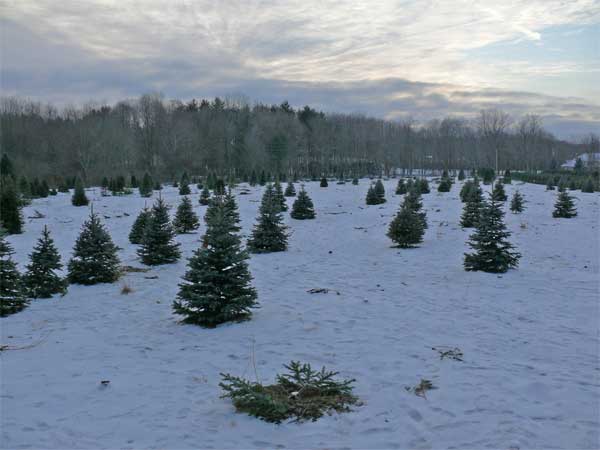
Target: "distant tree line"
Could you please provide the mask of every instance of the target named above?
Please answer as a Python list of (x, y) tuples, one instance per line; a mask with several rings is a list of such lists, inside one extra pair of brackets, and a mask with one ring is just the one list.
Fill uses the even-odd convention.
[[(151, 174), (155, 180), (176, 180), (185, 169), (189, 174), (202, 176), (212, 173), (240, 179), (249, 178), (251, 172), (265, 171), (273, 176), (318, 178), (322, 176), (351, 177), (369, 175), (388, 174), (394, 169), (456, 170), (486, 167), (515, 170), (550, 169), (570, 157), (589, 150), (589, 145), (569, 143), (557, 139), (544, 130), (538, 116), (528, 115), (516, 121), (500, 110), (483, 110), (475, 121), (451, 117), (418, 125), (413, 120), (391, 121), (353, 114), (326, 114), (306, 106), (295, 111), (286, 101), (279, 105), (249, 104), (243, 99), (220, 99), (183, 102), (176, 100), (166, 100), (159, 94), (148, 94), (134, 100), (121, 101), (112, 106), (89, 104), (81, 108), (66, 107), (59, 111), (56, 107), (13, 97), (0, 98), (1, 149), (11, 159), (17, 172), (31, 179), (48, 180), (52, 186), (58, 186), (58, 179), (80, 176), (87, 185), (99, 183), (105, 177)], [(597, 137), (591, 136), (589, 142), (598, 143)]]

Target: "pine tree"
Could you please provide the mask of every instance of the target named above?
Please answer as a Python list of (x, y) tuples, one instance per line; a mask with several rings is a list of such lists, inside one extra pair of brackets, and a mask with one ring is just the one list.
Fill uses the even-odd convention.
[(176, 262), (180, 258), (179, 244), (173, 241), (175, 234), (169, 219), (168, 207), (160, 196), (153, 206), (152, 211), (143, 235), (141, 246), (137, 253), (143, 264), (150, 265), (158, 265)]
[(256, 185), (258, 180), (256, 172), (257, 171), (253, 169), (251, 173), (250, 179), (249, 182), (250, 186), (254, 186)]
[(46, 225), (30, 257), (30, 263), (26, 268), (27, 270), (23, 278), (24, 287), (29, 296), (35, 298), (48, 298), (57, 293), (64, 293), (66, 290), (66, 282), (54, 272), (62, 269), (62, 265), (60, 261), (60, 256)]
[(256, 253), (261, 253), (285, 251), (287, 248), (287, 240), (286, 227), (283, 223), (283, 219), (281, 214), (280, 201), (277, 196), (276, 192), (272, 185), (268, 184), (263, 195), (259, 213), (258, 221), (253, 230), (251, 238), (248, 241), (248, 247), (251, 252)]
[(289, 181), (286, 187), (284, 195), (287, 197), (295, 197), (296, 195), (296, 191), (294, 185), (291, 181)]
[(423, 240), (424, 231), (423, 222), (418, 213), (413, 210), (406, 198), (403, 203), (395, 218), (390, 223), (387, 235), (399, 248), (407, 248), (412, 247), (419, 243)]
[(367, 192), (366, 199), (366, 201), (365, 199), (367, 205), (376, 205), (378, 204), (378, 200), (377, 196), (375, 192), (374, 185), (370, 185)]
[(557, 187), (557, 188), (559, 192), (563, 192), (566, 191), (568, 184), (566, 179), (564, 178), (566, 177), (561, 177), (559, 180)]
[(524, 208), (524, 199), (522, 195), (517, 189), (513, 195), (511, 199), (510, 209), (513, 213), (517, 214), (523, 212)]
[(146, 172), (143, 177), (140, 185), (138, 189), (139, 189), (140, 196), (145, 197), (149, 197), (152, 195), (153, 191), (153, 183), (154, 185), (152, 178), (148, 172)]
[(301, 220), (310, 219), (314, 219), (316, 215), (314, 210), (314, 206), (312, 201), (304, 189), (304, 187), (302, 187), (299, 192), (297, 197), (293, 204), (291, 214), (290, 214), (293, 219)]
[(17, 269), (16, 263), (12, 260), (11, 256), (13, 252), (12, 248), (9, 243), (5, 240), (5, 232), (0, 227), (0, 318), (18, 312), (27, 307), (28, 303), (23, 291), (21, 276)]
[(354, 185), (358, 185), (359, 183), (359, 179), (355, 177), (354, 179), (353, 177), (352, 184)]
[(511, 173), (509, 169), (506, 169), (504, 173), (503, 180), (502, 180), (504, 184), (512, 184), (512, 177)]
[(465, 178), (465, 173), (463, 169), (460, 169), (458, 176), (458, 180), (461, 181), (463, 181), (466, 177)]
[(484, 202), (483, 193), (478, 181), (474, 180), (471, 184), (466, 194), (466, 198), (460, 223), (463, 228), (471, 228), (476, 226)]
[(384, 186), (381, 180), (382, 179), (378, 179), (376, 183), (375, 182), (374, 190), (378, 200), (378, 204), (382, 204), (386, 202), (385, 195), (385, 191)]
[(0, 177), (15, 177), (15, 173), (12, 161), (10, 159), (7, 154), (7, 153), (4, 152), (1, 159), (0, 160)]
[(199, 228), (199, 220), (193, 209), (192, 203), (189, 198), (190, 197), (184, 196), (180, 204), (179, 204), (173, 224), (176, 233), (180, 234), (189, 233)]
[(19, 234), (23, 232), (23, 220), (21, 211), (22, 203), (16, 189), (14, 180), (10, 177), (3, 177), (0, 183), (0, 226), (9, 234)]
[(136, 174), (131, 174), (130, 179), (130, 184), (131, 188), (139, 188), (139, 184), (136, 176), (134, 175)]
[(264, 170), (262, 170), (260, 174), (259, 183), (260, 186), (264, 186), (266, 184), (267, 180), (266, 175)]
[(322, 177), (320, 183), (320, 187), (325, 188), (323, 187), (328, 187), (328, 182), (326, 177)]
[(408, 192), (404, 200), (403, 205), (409, 208), (418, 216), (421, 221), (422, 228), (427, 230), (428, 226), (426, 217), (426, 213), (422, 211), (422, 199), (419, 188), (415, 185)]
[(451, 180), (447, 177), (443, 177), (440, 182), (438, 186), (438, 192), (449, 192), (451, 189), (452, 184)]
[(584, 193), (592, 193), (595, 191), (594, 187), (594, 183), (592, 178), (590, 176), (583, 184), (581, 188), (581, 192)]
[(492, 198), (490, 202), (484, 202), (477, 224), (475, 233), (471, 235), (468, 244), (475, 252), (471, 254), (465, 254), (464, 265), (466, 271), (481, 271), (493, 273), (501, 273), (505, 272), (510, 268), (517, 267), (520, 254), (511, 250), (515, 247), (506, 240), (510, 236), (510, 232), (506, 231), (506, 227), (503, 221), (504, 214), (501, 208), (501, 204)]
[(430, 189), (428, 181), (426, 178), (421, 178), (421, 179), (417, 181), (417, 183), (419, 186), (421, 194), (426, 194), (430, 193)]
[(209, 189), (205, 186), (201, 192), (201, 194), (199, 198), (199, 203), (202, 205), (208, 205), (210, 201), (210, 193)]
[(273, 186), (275, 198), (278, 205), (279, 205), (280, 211), (285, 212), (288, 208), (281, 184), (277, 181), (276, 181)]
[(257, 306), (257, 293), (251, 285), (251, 275), (247, 266), (248, 253), (242, 249), (240, 236), (231, 230), (236, 227), (231, 221), (231, 214), (224, 198), (219, 196), (211, 202), (212, 213), (206, 216), (207, 231), (203, 239), (203, 246), (196, 250), (188, 262), (188, 269), (179, 288), (177, 298), (173, 303), (174, 312), (184, 316), (184, 322), (211, 328), (226, 322), (244, 320), (250, 318), (252, 309)]
[(563, 191), (558, 194), (557, 200), (555, 204), (555, 208), (552, 214), (554, 218), (571, 218), (577, 216), (577, 214), (573, 199), (567, 191)]
[(146, 207), (144, 207), (137, 217), (133, 224), (129, 235), (129, 239), (130, 243), (137, 245), (141, 244), (144, 236), (145, 229), (151, 217), (151, 211)]
[[(226, 215), (229, 233), (237, 233), (241, 230), (240, 223), (240, 218), (237, 203), (230, 189), (226, 195), (218, 195), (213, 197), (205, 214), (204, 221), (207, 223), (211, 222), (213, 216), (222, 213)], [(204, 240), (206, 237), (206, 233), (203, 238), (203, 246), (209, 245)]]
[(554, 186), (551, 178), (549, 178), (546, 185), (546, 189), (547, 191), (554, 190)]
[(81, 232), (74, 246), (73, 256), (68, 264), (68, 279), (70, 283), (77, 284), (90, 285), (100, 283), (111, 283), (117, 280), (120, 275), (120, 263), (117, 253), (117, 248), (114, 244), (110, 236), (99, 219), (98, 215), (94, 213), (92, 208), (89, 219), (84, 222)]
[(83, 183), (81, 179), (77, 177), (75, 185), (74, 193), (72, 197), (72, 206), (84, 206), (88, 205), (89, 201), (86, 195)]
[(493, 190), (492, 191), (492, 196), (495, 201), (502, 202), (506, 201), (508, 197), (507, 196), (505, 192), (504, 187), (500, 180), (498, 180), (494, 186)]
[(407, 193), (407, 189), (405, 181), (402, 177), (398, 181), (395, 193), (397, 195), (402, 195)]
[(181, 178), (179, 186), (179, 195), (185, 196), (186, 195), (190, 195), (191, 191), (189, 185), (189, 179), (187, 173), (188, 172), (184, 172)]

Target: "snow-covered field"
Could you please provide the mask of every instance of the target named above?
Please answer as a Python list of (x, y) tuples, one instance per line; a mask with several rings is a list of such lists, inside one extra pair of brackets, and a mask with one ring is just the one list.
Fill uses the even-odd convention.
[[(565, 448), (599, 448), (600, 422), (599, 303), (599, 194), (576, 193), (579, 216), (570, 220), (550, 217), (556, 193), (534, 184), (505, 186), (509, 197), (518, 186), (528, 202), (523, 215), (506, 214), (511, 240), (523, 255), (519, 268), (502, 275), (464, 272), (462, 265), (469, 230), (462, 230), (458, 223), (462, 208), (456, 183), (450, 193), (440, 194), (434, 189), (423, 198), (429, 224), (422, 246), (407, 250), (394, 249), (384, 233), (402, 198), (393, 195), (396, 180), (385, 181), (388, 202), (382, 206), (366, 206), (364, 200), (369, 180), (360, 180), (360, 186), (306, 183), (317, 212), (317, 220), (295, 221), (286, 216), (291, 233), (289, 252), (251, 256), (250, 266), (261, 305), (251, 321), (208, 329), (180, 324), (171, 307), (187, 258), (198, 245), (205, 225), (195, 234), (179, 236), (184, 256), (179, 263), (151, 269), (148, 273), (131, 273), (115, 284), (70, 287), (67, 296), (35, 301), (23, 312), (1, 319), (1, 344), (22, 348), (1, 352), (1, 448), (11, 448), (450, 448)], [(328, 367), (357, 380), (355, 391), (364, 404), (350, 413), (325, 417), (313, 423), (273, 425), (235, 412), (229, 399), (220, 399), (220, 371), (248, 377), (270, 383), (291, 359)], [(72, 207), (69, 194), (37, 200), (23, 211), (27, 218), (37, 209), (46, 219), (26, 219), (26, 233), (10, 237), (21, 271), (44, 224), (49, 226), (66, 264), (88, 207)], [(118, 247), (123, 264), (142, 268), (127, 238), (132, 222), (146, 200), (137, 195), (101, 198), (99, 190), (87, 191)], [(251, 232), (262, 190), (259, 186), (238, 197), (244, 234)], [(418, 384), (421, 378), (431, 379), (438, 388), (422, 398), (404, 389)], [(432, 347), (460, 347), (465, 361), (442, 360)], [(162, 196), (174, 207), (180, 199), (175, 188), (165, 188)], [(196, 186), (192, 186), (195, 211), (202, 216), (206, 207), (198, 205)], [(310, 288), (329, 288), (340, 293), (308, 294)], [(120, 294), (125, 283), (134, 290), (129, 296)]]

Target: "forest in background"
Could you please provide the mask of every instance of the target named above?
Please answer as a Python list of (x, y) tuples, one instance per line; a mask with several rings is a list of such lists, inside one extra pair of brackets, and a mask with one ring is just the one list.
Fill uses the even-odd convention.
[(111, 176), (150, 173), (155, 179), (174, 180), (184, 171), (193, 175), (219, 174), (244, 178), (253, 170), (276, 174), (306, 177), (333, 176), (356, 176), (388, 174), (394, 169), (466, 169), (486, 167), (515, 170), (545, 170), (555, 168), (565, 160), (583, 152), (598, 151), (598, 136), (591, 135), (579, 144), (558, 140), (544, 129), (541, 119), (533, 114), (514, 119), (499, 109), (485, 110), (474, 120), (451, 117), (419, 124), (409, 119), (394, 122), (355, 114), (324, 113), (306, 106), (295, 111), (286, 101), (279, 105), (250, 104), (244, 97), (183, 102), (178, 100), (166, 100), (161, 94), (146, 94), (137, 99), (121, 101), (112, 106), (91, 104), (81, 107), (57, 107), (16, 97), (0, 98), (1, 153), (8, 155), (20, 174), (51, 181), (59, 177), (79, 176), (89, 185)]

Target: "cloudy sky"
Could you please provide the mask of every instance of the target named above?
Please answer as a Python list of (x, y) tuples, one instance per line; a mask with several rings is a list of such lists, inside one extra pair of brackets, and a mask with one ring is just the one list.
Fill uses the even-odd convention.
[(244, 94), (253, 100), (277, 104), (287, 98), (294, 107), (306, 104), (327, 111), (355, 112), (393, 119), (411, 117), (419, 121), (451, 115), (471, 117), (484, 107), (498, 107), (516, 116), (529, 112), (543, 117), (545, 127), (566, 139), (600, 129), (600, 0), (430, 0), (398, 0), (358, 1), (320, 0), (285, 1), (264, 0), (0, 0), (1, 58), (0, 70), (2, 94), (22, 96), (61, 104), (80, 104), (90, 99), (109, 102), (150, 92), (161, 92), (168, 98), (185, 99)]

